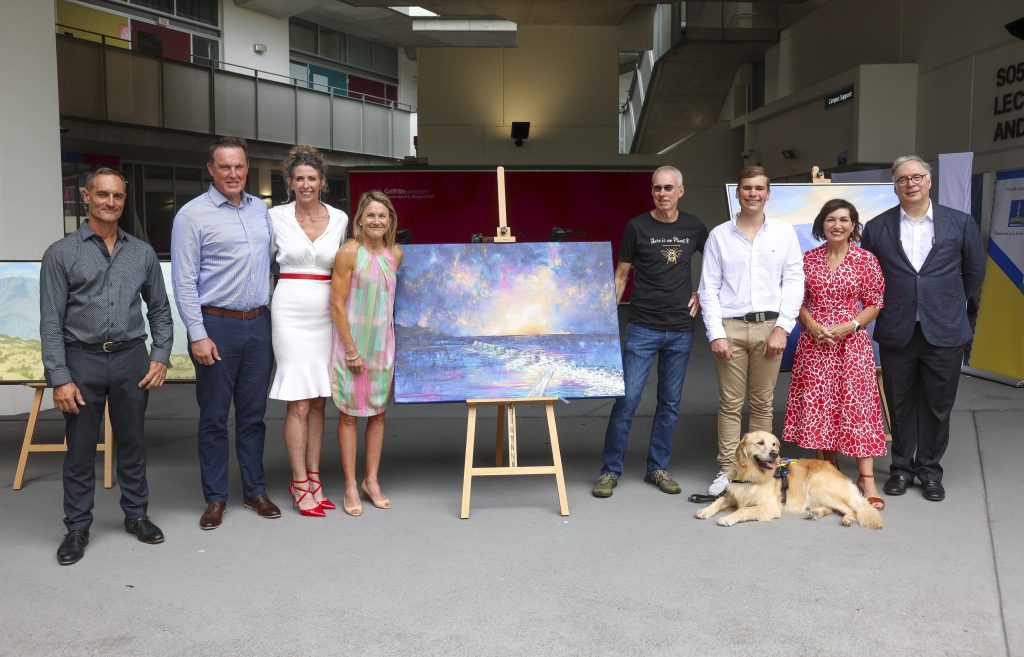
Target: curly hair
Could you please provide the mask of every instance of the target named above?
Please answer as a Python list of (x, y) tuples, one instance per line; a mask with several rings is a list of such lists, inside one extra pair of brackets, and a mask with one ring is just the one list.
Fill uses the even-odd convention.
[(321, 152), (311, 145), (296, 145), (291, 148), (286, 158), (282, 161), (281, 168), (282, 178), (286, 187), (286, 201), (291, 201), (292, 194), (290, 183), (294, 169), (298, 166), (310, 166), (318, 172), (322, 182), (320, 192), (321, 198), (328, 192), (327, 169), (325, 160)]

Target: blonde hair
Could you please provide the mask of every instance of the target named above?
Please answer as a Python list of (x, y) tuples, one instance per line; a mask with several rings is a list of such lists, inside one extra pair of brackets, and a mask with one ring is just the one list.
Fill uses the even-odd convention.
[(363, 193), (359, 200), (353, 222), (353, 238), (359, 242), (363, 242), (362, 235), (363, 231), (361, 223), (362, 216), (371, 202), (379, 202), (387, 208), (391, 220), (384, 236), (385, 247), (391, 247), (396, 243), (397, 221), (397, 214), (391, 201), (386, 194), (378, 190), (372, 190)]

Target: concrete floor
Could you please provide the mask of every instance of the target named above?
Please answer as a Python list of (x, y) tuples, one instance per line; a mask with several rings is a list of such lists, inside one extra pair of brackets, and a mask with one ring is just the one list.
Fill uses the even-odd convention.
[[(463, 404), (402, 406), (389, 411), (382, 483), (396, 506), (385, 512), (367, 506), (361, 519), (332, 511), (326, 519), (307, 519), (286, 508), (278, 520), (264, 520), (239, 505), (237, 467), (232, 470), (232, 499), (222, 528), (204, 533), (196, 526), (202, 507), (194, 440), (196, 410), (192, 385), (170, 385), (152, 394), (148, 423), (150, 514), (168, 536), (161, 546), (142, 545), (122, 530), (117, 490), (100, 491), (87, 556), (73, 567), (58, 567), (54, 554), (62, 534), (60, 455), (32, 455), (23, 491), (0, 488), (0, 578), (5, 593), (0, 611), (0, 655), (418, 655), (842, 655), (901, 654), (1024, 657), (1024, 568), (1018, 547), (1024, 537), (1024, 484), (1019, 472), (1024, 463), (1024, 391), (963, 377), (945, 467), (946, 502), (930, 503), (915, 488), (902, 498), (888, 498), (883, 531), (841, 527), (836, 517), (813, 522), (791, 515), (770, 524), (749, 523), (726, 529), (694, 518), (686, 493), (701, 492), (714, 474), (716, 383), (706, 343), (697, 343), (687, 378), (672, 470), (685, 495), (667, 496), (641, 480), (654, 401), (653, 379), (636, 420), (626, 473), (611, 499), (598, 500), (588, 492), (597, 473), (610, 400), (591, 400), (556, 407), (572, 515), (560, 517), (552, 477), (488, 478), (475, 482), (471, 519), (458, 518), (466, 418)], [(271, 402), (266, 459), (271, 496), (284, 508), (289, 475), (280, 437), (284, 405)], [(521, 464), (542, 463), (547, 450), (540, 416), (523, 412), (520, 424)], [(0, 418), (0, 470), (12, 479), (26, 416)], [(322, 474), (328, 494), (340, 501), (340, 470), (330, 411)], [(482, 419), (477, 461), (491, 459), (493, 413)], [(63, 422), (50, 410), (40, 424), (43, 435), (60, 436)], [(789, 377), (781, 376), (776, 398), (781, 410)], [(887, 470), (888, 458), (875, 461), (880, 478)]]

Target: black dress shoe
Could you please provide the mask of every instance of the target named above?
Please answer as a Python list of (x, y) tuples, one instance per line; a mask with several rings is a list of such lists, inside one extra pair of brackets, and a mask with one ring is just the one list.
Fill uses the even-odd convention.
[(125, 518), (124, 525), (127, 532), (135, 535), (139, 541), (149, 544), (156, 544), (164, 542), (164, 536), (162, 532), (148, 517), (144, 515), (133, 519)]
[(57, 551), (57, 559), (60, 565), (70, 565), (79, 561), (84, 555), (85, 549), (89, 540), (89, 534), (88, 530), (70, 530), (64, 537)]
[(923, 492), (923, 496), (926, 500), (938, 502), (939, 501), (943, 501), (945, 497), (945, 491), (940, 481), (934, 480), (929, 480), (922, 483)]
[(912, 483), (912, 478), (910, 475), (901, 473), (893, 473), (883, 486), (884, 491), (887, 495), (896, 496), (906, 494), (907, 489)]

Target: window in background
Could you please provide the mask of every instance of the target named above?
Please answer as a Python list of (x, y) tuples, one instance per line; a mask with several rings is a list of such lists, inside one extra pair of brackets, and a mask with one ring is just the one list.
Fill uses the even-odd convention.
[(289, 46), (292, 50), (296, 50), (312, 54), (317, 54), (317, 25), (295, 18), (289, 19)]
[(320, 56), (337, 61), (342, 62), (346, 61), (345, 50), (346, 37), (343, 33), (320, 26), (319, 31), (319, 52)]
[(346, 39), (347, 43), (347, 62), (352, 65), (360, 67), (368, 70), (372, 70), (372, 45), (370, 41), (352, 36), (350, 36)]
[(193, 63), (203, 66), (211, 66), (215, 64), (219, 61), (219, 43), (216, 39), (211, 39), (197, 35), (192, 35), (192, 59)]
[(378, 73), (392, 77), (398, 78), (397, 49), (377, 43), (372, 43), (372, 70)]
[(215, 26), (219, 25), (218, 8), (218, 0), (176, 0), (177, 6), (176, 15), (185, 18)]

